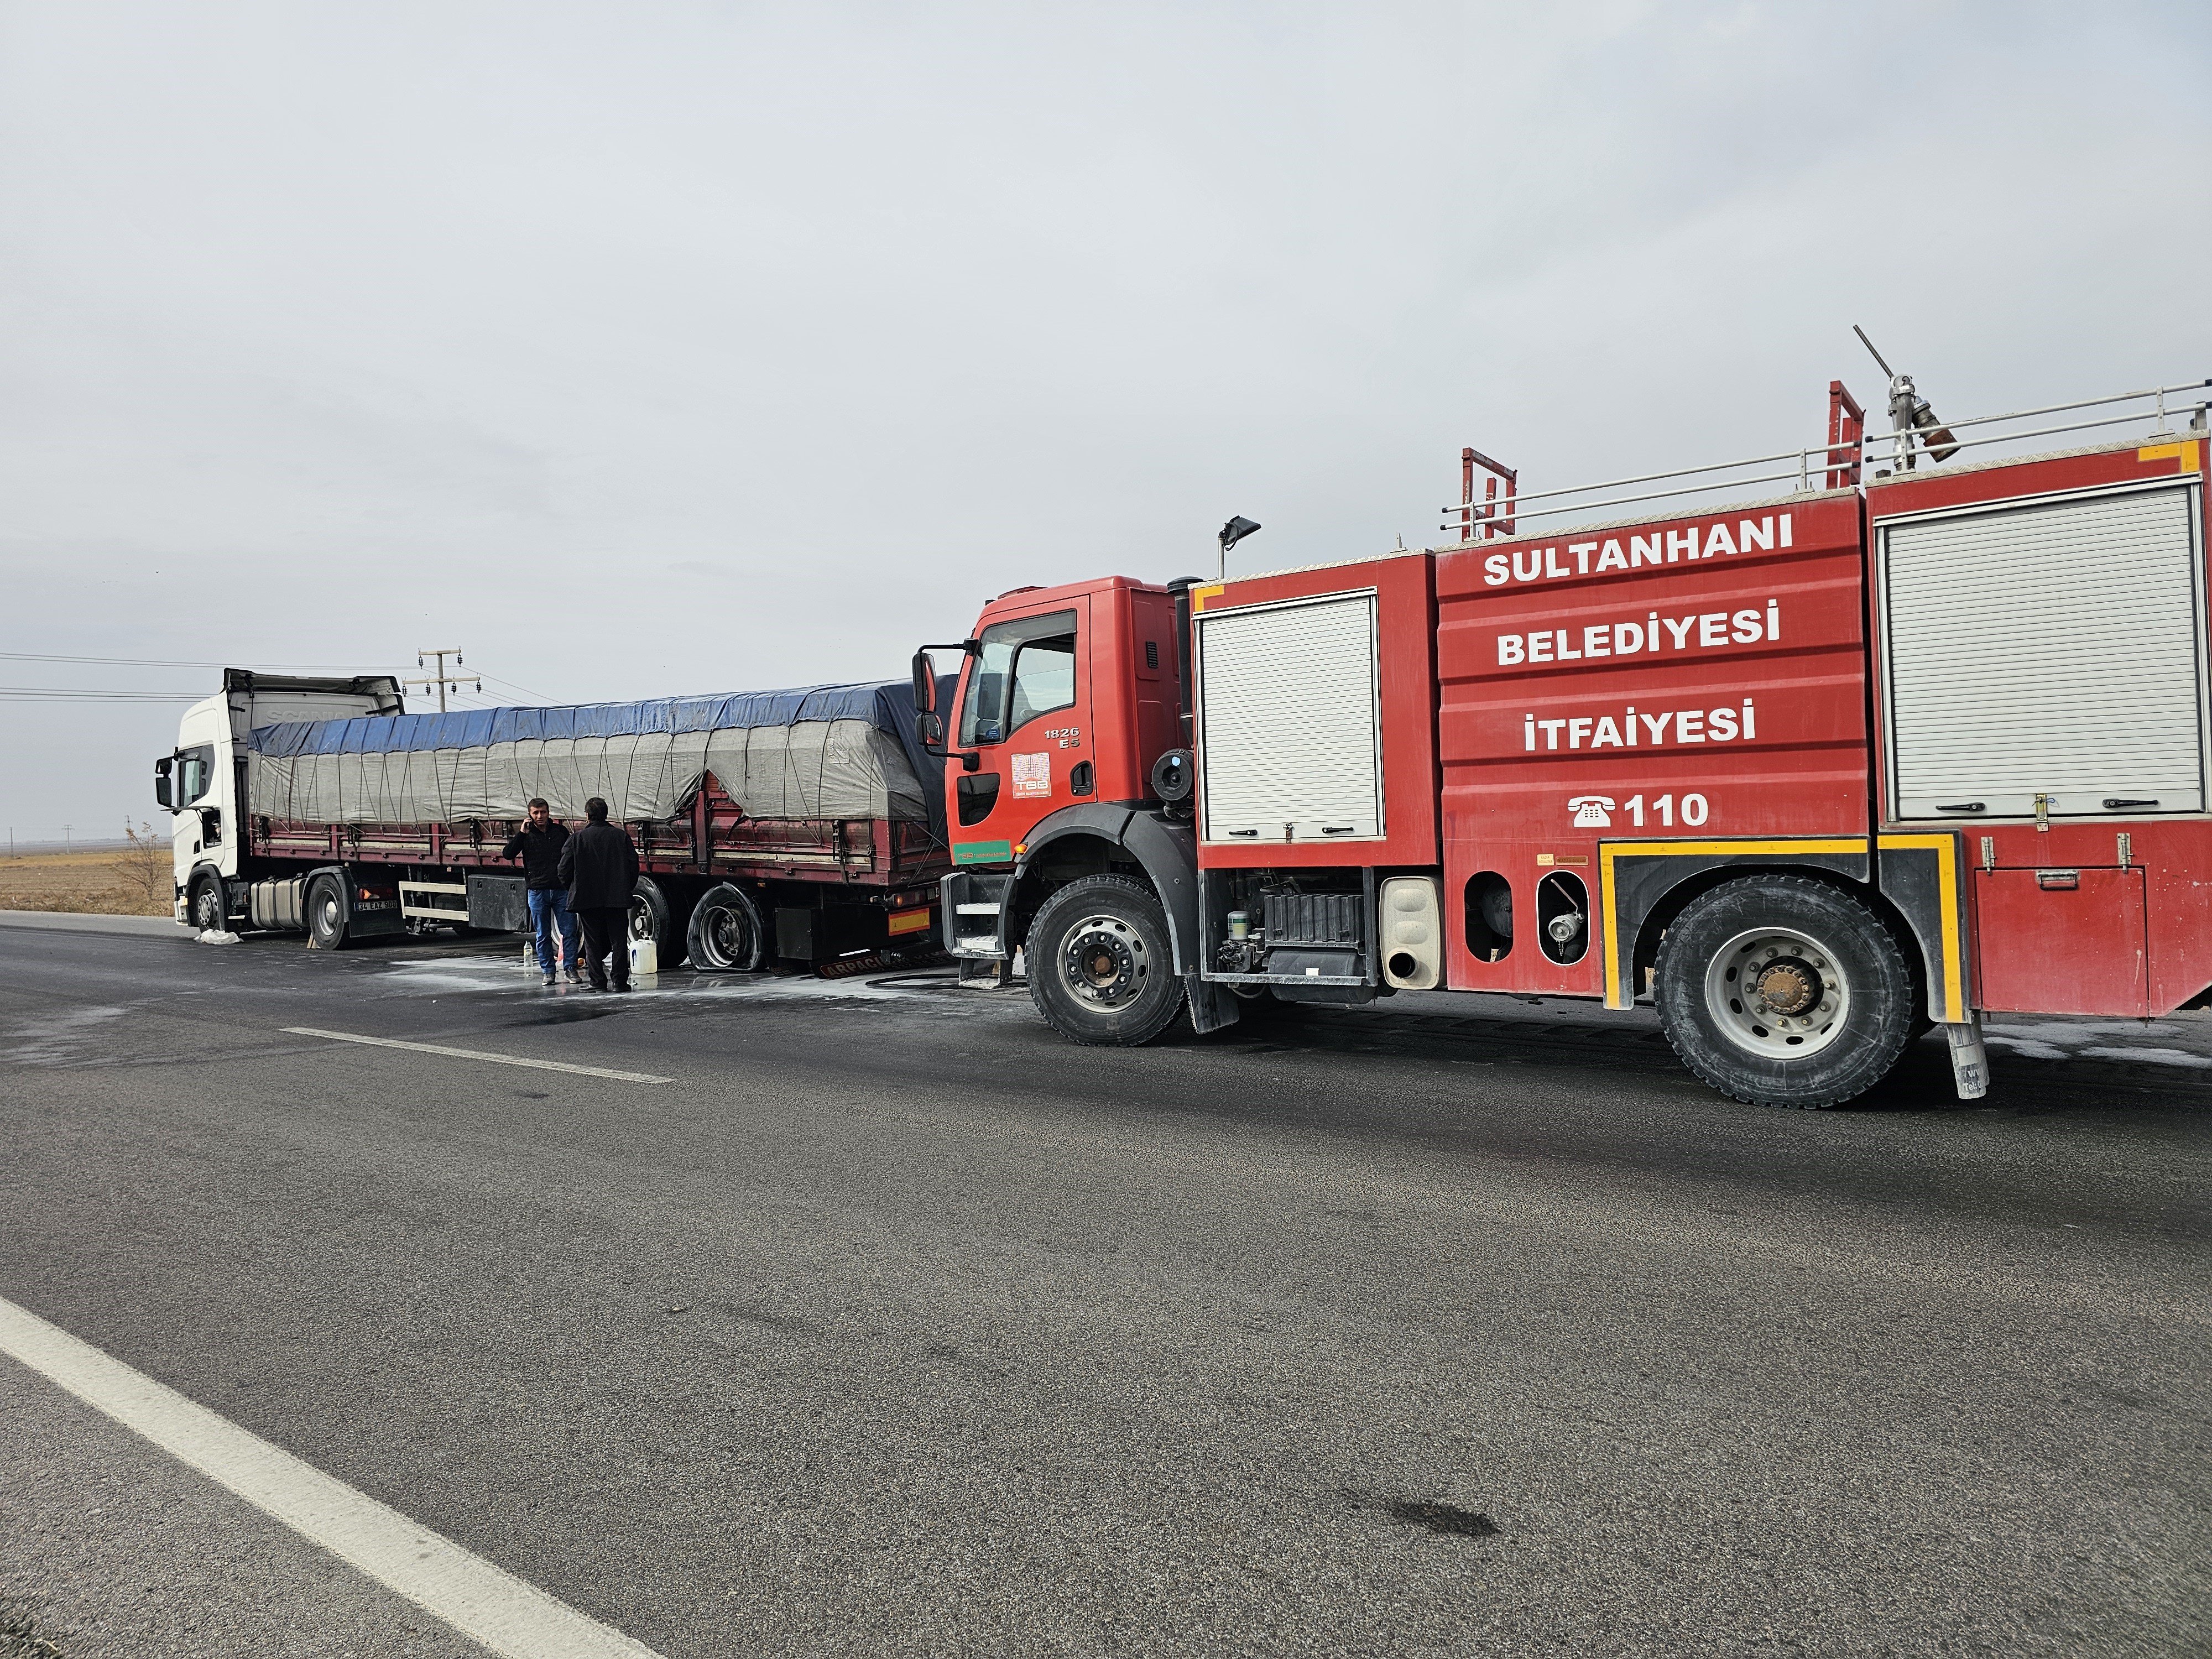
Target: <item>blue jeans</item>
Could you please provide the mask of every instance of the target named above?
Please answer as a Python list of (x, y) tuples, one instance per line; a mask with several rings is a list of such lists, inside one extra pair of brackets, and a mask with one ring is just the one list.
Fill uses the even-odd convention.
[(538, 959), (543, 974), (550, 976), (556, 972), (552, 932), (557, 923), (562, 941), (562, 955), (569, 969), (575, 970), (579, 959), (578, 924), (568, 906), (567, 892), (562, 890), (531, 890), (527, 896)]

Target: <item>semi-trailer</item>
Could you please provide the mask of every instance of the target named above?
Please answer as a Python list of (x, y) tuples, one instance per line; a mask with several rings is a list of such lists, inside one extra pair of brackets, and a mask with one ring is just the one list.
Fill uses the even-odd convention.
[[(2207, 653), (2207, 381), (1941, 424), (1905, 375), (1890, 384), (1890, 434), (1869, 435), (1858, 403), (1832, 382), (1826, 437), (1801, 449), (1528, 495), (1513, 473), (1469, 448), (1443, 545), (1229, 580), (1152, 584), (1124, 578), (1015, 590), (986, 605), (966, 639), (915, 654), (917, 726), (945, 769), (951, 861), (939, 911), (944, 945), (975, 975), (1004, 975), (1018, 950), (1042, 1018), (1079, 1043), (1146, 1043), (1182, 1018), (1202, 1035), (1261, 1000), (1358, 1006), (1401, 991), (1498, 992), (1650, 1006), (1683, 1062), (1717, 1089), (1749, 1103), (1819, 1108), (1851, 1100), (1884, 1079), (1917, 1034), (1942, 1029), (1962, 1098), (1986, 1089), (1984, 1012), (2154, 1017), (2212, 999), (2212, 667)], [(2103, 442), (2023, 453), (2021, 443), (2102, 429)], [(957, 688), (941, 698), (933, 653), (959, 653)]]
[(155, 799), (171, 811), (177, 921), (199, 930), (302, 930), (326, 949), (429, 928), (520, 929), (527, 925), (524, 879), (500, 852), (537, 797), (565, 823), (581, 823), (587, 799), (602, 797), (639, 847), (641, 872), (631, 908), (631, 937), (654, 941), (659, 963), (728, 972), (781, 962), (821, 966), (873, 953), (933, 951), (933, 904), (948, 860), (937, 761), (920, 748), (906, 682), (588, 705), (410, 714), (393, 677), (304, 678), (226, 669), (220, 692), (185, 711), (173, 750), (155, 763)]

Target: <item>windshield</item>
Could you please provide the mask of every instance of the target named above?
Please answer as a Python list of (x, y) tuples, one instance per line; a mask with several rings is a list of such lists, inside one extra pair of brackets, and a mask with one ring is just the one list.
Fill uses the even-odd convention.
[(1076, 614), (1069, 610), (995, 624), (983, 632), (963, 712), (958, 741), (964, 746), (1002, 742), (1032, 719), (1075, 705)]

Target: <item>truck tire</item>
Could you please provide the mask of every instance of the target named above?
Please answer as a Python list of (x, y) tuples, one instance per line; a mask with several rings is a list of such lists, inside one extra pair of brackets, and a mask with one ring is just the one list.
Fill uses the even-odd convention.
[(328, 950), (343, 950), (350, 944), (349, 912), (346, 890), (337, 876), (325, 872), (312, 878), (306, 890), (305, 913), (313, 946)]
[(1124, 876), (1101, 874), (1083, 878), (1057, 890), (1043, 905), (1029, 927), (1024, 948), (1031, 998), (1048, 1023), (1064, 1037), (1087, 1045), (1142, 1045), (1164, 1033), (1183, 1007), (1183, 988), (1170, 951), (1165, 913), (1155, 895), (1144, 884)]
[(757, 971), (765, 958), (768, 941), (761, 912), (749, 894), (726, 882), (707, 890), (695, 905), (685, 936), (689, 958), (696, 972)]
[(1917, 1005), (1912, 975), (1892, 932), (1866, 903), (1836, 886), (1802, 876), (1762, 873), (1723, 883), (1692, 901), (1666, 929), (1655, 965), (1655, 1000), (1667, 1039), (1688, 1068), (1716, 1089), (1747, 1103), (1816, 1110), (1844, 1103), (1880, 1083), (1894, 1068), (1911, 1036)]
[(222, 932), (227, 930), (228, 921), (221, 883), (214, 878), (201, 876), (193, 880), (188, 891), (188, 914), (191, 927), (197, 932)]
[(663, 888), (650, 877), (640, 877), (634, 889), (629, 913), (629, 938), (634, 940), (651, 939), (655, 943), (659, 966), (664, 969), (675, 967), (684, 953), (684, 939), (676, 928), (672, 908)]

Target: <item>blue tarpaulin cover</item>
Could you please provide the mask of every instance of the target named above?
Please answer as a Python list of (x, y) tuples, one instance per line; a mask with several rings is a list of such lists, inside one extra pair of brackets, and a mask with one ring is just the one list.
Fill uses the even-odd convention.
[(617, 819), (667, 818), (683, 808), (708, 771), (750, 815), (758, 817), (890, 817), (925, 819), (943, 836), (942, 762), (920, 749), (908, 682), (832, 685), (600, 704), (467, 710), (279, 723), (252, 729), (247, 738), (251, 810), (296, 820), (386, 823), (520, 817), (529, 797), (544, 794), (559, 816), (578, 816), (587, 796), (604, 795)]
[(507, 742), (787, 726), (811, 721), (863, 720), (895, 738), (908, 735), (914, 722), (910, 686), (899, 683), (848, 684), (585, 705), (505, 708), (285, 723), (253, 729), (247, 742), (252, 752), (277, 757), (478, 748)]

